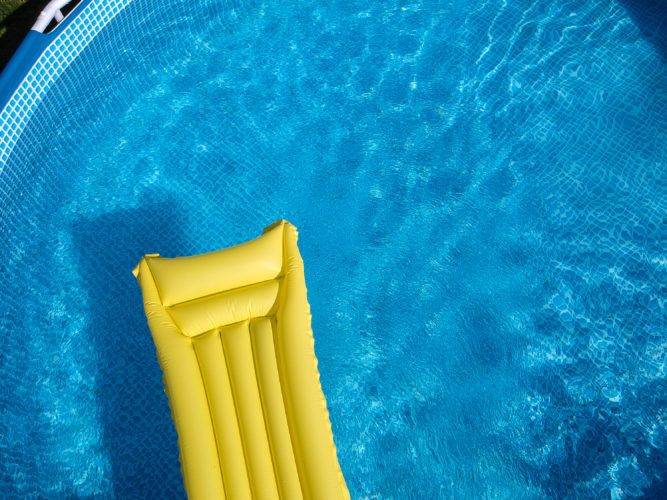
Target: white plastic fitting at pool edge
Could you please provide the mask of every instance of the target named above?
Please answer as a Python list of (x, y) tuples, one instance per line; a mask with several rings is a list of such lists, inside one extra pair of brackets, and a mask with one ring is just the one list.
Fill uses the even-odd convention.
[(60, 22), (65, 18), (60, 10), (66, 5), (70, 3), (73, 0), (51, 0), (39, 15), (37, 20), (30, 30), (39, 31), (37, 32), (43, 33), (51, 21), (54, 19), (58, 22)]

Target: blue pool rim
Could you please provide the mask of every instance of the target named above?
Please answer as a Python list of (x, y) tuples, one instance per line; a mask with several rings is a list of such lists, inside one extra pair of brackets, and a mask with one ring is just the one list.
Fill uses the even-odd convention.
[(92, 0), (82, 0), (68, 16), (51, 31), (47, 33), (42, 33), (33, 29), (30, 30), (8, 63), (0, 74), (0, 109), (4, 108), (31, 68), (46, 49), (80, 13)]
[(42, 33), (33, 29), (30, 30), (0, 75), (0, 109), (4, 108), (14, 92), (19, 86), (31, 68), (46, 49), (59, 35), (79, 14), (91, 0), (82, 0), (80, 4), (53, 30), (48, 33)]
[(34, 30), (30, 31), (0, 75), (0, 173), (3, 170), (20, 136), (40, 103), (52, 86), (69, 66), (102, 29), (119, 13), (133, 1), (131, 0), (84, 0), (50, 33), (41, 33)]

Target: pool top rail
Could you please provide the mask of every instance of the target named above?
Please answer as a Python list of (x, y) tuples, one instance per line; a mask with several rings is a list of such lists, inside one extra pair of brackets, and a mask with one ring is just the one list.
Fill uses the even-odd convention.
[(82, 0), (51, 0), (41, 12), (31, 30), (43, 33), (51, 31), (67, 17), (76, 7)]

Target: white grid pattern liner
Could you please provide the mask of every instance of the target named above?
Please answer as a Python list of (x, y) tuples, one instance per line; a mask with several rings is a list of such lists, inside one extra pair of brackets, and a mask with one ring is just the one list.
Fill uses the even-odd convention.
[(39, 57), (0, 113), (0, 172), (4, 169), (8, 159), (21, 134), (43, 98), (51, 86), (87, 45), (111, 20), (133, 0), (93, 0), (63, 30)]

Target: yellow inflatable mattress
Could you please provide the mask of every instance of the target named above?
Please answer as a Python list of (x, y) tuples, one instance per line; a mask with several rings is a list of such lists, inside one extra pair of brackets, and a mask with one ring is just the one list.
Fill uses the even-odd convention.
[(262, 236), (246, 243), (212, 253), (188, 257), (164, 258), (156, 254), (144, 256), (134, 271), (143, 292), (144, 306), (164, 376), (164, 381), (179, 439), (180, 457), (186, 491), (190, 499), (350, 499), (337, 459), (325, 398), (321, 390), (310, 320), (302, 260), (298, 249), (296, 228), (285, 221), (279, 221), (264, 230)]

